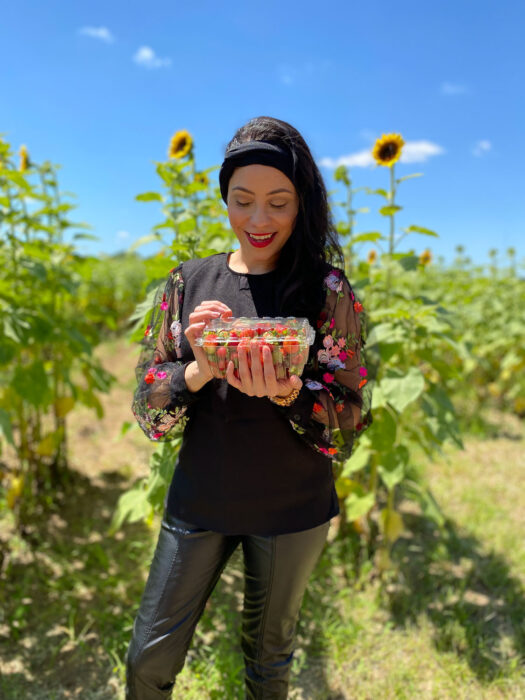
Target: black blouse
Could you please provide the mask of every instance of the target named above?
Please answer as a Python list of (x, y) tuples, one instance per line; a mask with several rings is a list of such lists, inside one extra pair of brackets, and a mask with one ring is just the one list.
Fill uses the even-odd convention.
[[(251, 397), (231, 386), (226, 379), (212, 379), (197, 392), (190, 392), (184, 380), (185, 367), (195, 358), (183, 331), (189, 324), (189, 315), (203, 300), (219, 300), (230, 307), (234, 316), (277, 316), (278, 312), (275, 290), (276, 270), (262, 274), (239, 273), (229, 268), (227, 252), (186, 261), (170, 272), (170, 281), (166, 286), (159, 312), (154, 312), (145, 335), (153, 335), (154, 355), (139, 363), (137, 370), (138, 385), (131, 408), (144, 431), (152, 441), (172, 438), (182, 431), (182, 442), (164, 505), (170, 514), (203, 528), (227, 534), (275, 535), (312, 528), (328, 520), (340, 511), (332, 471), (332, 457), (337, 451), (330, 440), (329, 427), (339, 427), (348, 445), (365, 423), (355, 424), (355, 413), (363, 410), (362, 390), (356, 385), (363, 375), (357, 372), (360, 360), (358, 351), (362, 342), (358, 323), (340, 344), (339, 367), (331, 367), (335, 377), (325, 389), (318, 380), (327, 377), (314, 359), (318, 349), (326, 351), (325, 336), (318, 324), (318, 341), (309, 353), (319, 372), (303, 372), (303, 386), (296, 401), (289, 407), (278, 406), (265, 397)], [(346, 372), (347, 383), (339, 397), (335, 380), (336, 373)], [(327, 318), (334, 319), (338, 295), (328, 294), (333, 303), (327, 305)], [(352, 426), (344, 425), (341, 419), (342, 413), (352, 416)], [(335, 328), (330, 335), (336, 340)]]

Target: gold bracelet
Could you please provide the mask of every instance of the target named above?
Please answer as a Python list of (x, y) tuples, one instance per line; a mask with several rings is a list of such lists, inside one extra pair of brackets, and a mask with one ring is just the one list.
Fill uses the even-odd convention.
[(295, 400), (299, 394), (300, 390), (298, 389), (293, 389), (291, 393), (286, 397), (268, 397), (272, 402), (282, 406), (288, 406), (292, 404)]

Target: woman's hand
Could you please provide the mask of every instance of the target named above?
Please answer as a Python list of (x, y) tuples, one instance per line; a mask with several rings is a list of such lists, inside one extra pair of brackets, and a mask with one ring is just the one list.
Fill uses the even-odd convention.
[(205, 352), (202, 347), (196, 345), (196, 339), (201, 336), (206, 323), (213, 319), (221, 316), (225, 319), (232, 316), (232, 310), (225, 304), (216, 300), (211, 301), (204, 301), (199, 304), (189, 316), (189, 324), (184, 332), (192, 349), (197, 364), (198, 372), (190, 372), (195, 387), (198, 383), (202, 386), (213, 377), (218, 376), (218, 372), (211, 368)]
[[(230, 360), (227, 365), (226, 376), (228, 383), (249, 396), (266, 397), (271, 397), (275, 396), (286, 397), (295, 389), (300, 389), (303, 383), (297, 375), (291, 375), (289, 379), (277, 380), (271, 350), (268, 346), (260, 346), (252, 341), (250, 350), (241, 346), (238, 347), (239, 367), (240, 380), (234, 376), (234, 363)], [(251, 370), (248, 362), (248, 352), (251, 352)], [(262, 349), (263, 364), (260, 360), (260, 353)]]

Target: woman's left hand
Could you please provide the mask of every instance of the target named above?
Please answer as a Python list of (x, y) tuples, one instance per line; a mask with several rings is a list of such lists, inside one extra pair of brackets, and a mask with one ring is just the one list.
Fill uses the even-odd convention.
[[(297, 375), (291, 375), (289, 379), (278, 380), (276, 376), (270, 348), (266, 346), (262, 346), (263, 363), (260, 362), (260, 348), (257, 344), (253, 343), (250, 350), (243, 347), (238, 347), (239, 367), (240, 380), (234, 376), (234, 363), (230, 360), (227, 365), (226, 376), (228, 383), (249, 396), (266, 397), (286, 397), (295, 389), (301, 389), (303, 382)], [(248, 352), (251, 352), (251, 370), (248, 364)]]

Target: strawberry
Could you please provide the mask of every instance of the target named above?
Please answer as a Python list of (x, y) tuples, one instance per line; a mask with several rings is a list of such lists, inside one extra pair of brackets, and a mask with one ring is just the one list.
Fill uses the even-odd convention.
[(227, 352), (228, 352), (226, 347), (222, 346), (217, 349), (218, 366), (219, 370), (224, 371), (226, 370), (227, 362)]

